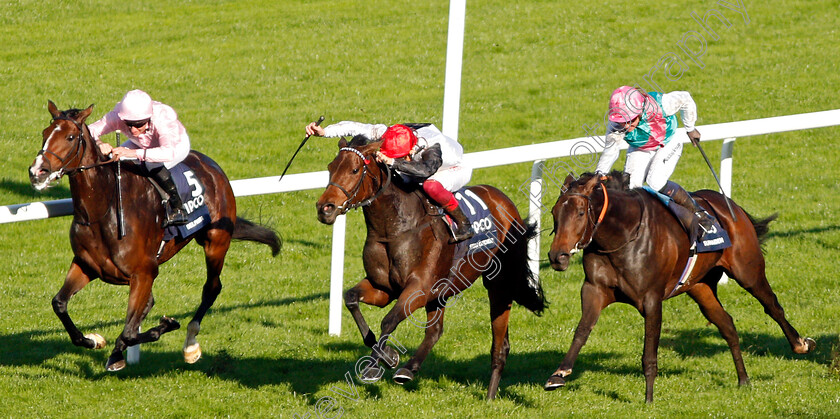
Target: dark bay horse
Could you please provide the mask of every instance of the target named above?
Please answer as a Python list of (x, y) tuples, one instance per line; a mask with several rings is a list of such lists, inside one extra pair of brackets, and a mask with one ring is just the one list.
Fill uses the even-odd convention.
[[(316, 203), (319, 221), (331, 225), (338, 215), (346, 213), (349, 209), (362, 207), (367, 228), (367, 236), (362, 255), (366, 277), (345, 293), (344, 300), (358, 327), (365, 344), (372, 349), (373, 367), (366, 370), (366, 377), (376, 381), (384, 371), (375, 364), (380, 361), (392, 369), (399, 363), (399, 354), (390, 346), (385, 345), (398, 325), (407, 318), (418, 325), (411, 313), (424, 306), (427, 320), (419, 326), (425, 329), (425, 336), (413, 357), (395, 373), (394, 380), (401, 384), (412, 380), (426, 357), (442, 334), (444, 309), (455, 299), (446, 300), (468, 288), (481, 274), (489, 294), (492, 332), (491, 373), (487, 397), (492, 400), (496, 395), (509, 350), (508, 327), (511, 305), (513, 300), (539, 315), (545, 305), (541, 287), (530, 271), (526, 249), (528, 240), (534, 233), (534, 227), (525, 225), (512, 201), (497, 189), (486, 185), (474, 186), (468, 189), (482, 199), (490, 210), (498, 232), (496, 249), (478, 252), (459, 260), (452, 270), (455, 246), (448, 242), (450, 235), (444, 221), (431, 207), (419, 186), (405, 183), (387, 167), (374, 161), (374, 155), (380, 146), (379, 142), (364, 145), (356, 139), (349, 145), (343, 138), (339, 143), (340, 151), (328, 167), (330, 175), (329, 185)], [(369, 328), (359, 308), (360, 302), (383, 308), (396, 299), (395, 304), (381, 321), (381, 337), (379, 341)]]
[(161, 335), (181, 327), (176, 320), (164, 316), (158, 325), (142, 333), (137, 330), (154, 304), (152, 289), (160, 265), (170, 259), (193, 239), (204, 248), (207, 274), (200, 305), (189, 325), (184, 347), (185, 362), (195, 363), (202, 354), (196, 336), (200, 330), (200, 322), (221, 291), (220, 274), (232, 239), (255, 241), (269, 245), (274, 256), (280, 251), (281, 242), (275, 232), (236, 216), (236, 201), (227, 177), (214, 161), (193, 150), (184, 161), (204, 186), (204, 197), (212, 221), (193, 236), (168, 240), (159, 253), (164, 231), (160, 224), (166, 215), (159, 194), (133, 164), (122, 163), (122, 195), (126, 202), (124, 209), (125, 236), (120, 238), (117, 227), (116, 164), (101, 154), (84, 122), (93, 109), (59, 111), (51, 100), (48, 107), (53, 120), (43, 132), (43, 146), (29, 170), (31, 183), (38, 190), (44, 190), (67, 173), (73, 202), (74, 216), (70, 231), (70, 240), (74, 256), (63, 286), (52, 301), (53, 308), (75, 345), (98, 350), (106, 345), (105, 339), (95, 333), (83, 335), (70, 318), (66, 307), (70, 298), (93, 280), (99, 278), (108, 283), (129, 286), (129, 300), (125, 325), (106, 364), (107, 371), (116, 371), (125, 367), (124, 350), (129, 346), (158, 340)]
[(635, 307), (645, 319), (645, 334), (642, 364), (646, 381), (646, 402), (652, 402), (654, 381), (657, 374), (657, 357), (661, 328), (663, 299), (685, 292), (698, 304), (703, 315), (716, 326), (729, 346), (737, 372), (739, 385), (749, 384), (740, 348), (738, 335), (731, 317), (722, 307), (717, 295), (717, 285), (722, 273), (726, 273), (758, 300), (765, 311), (779, 324), (794, 353), (804, 354), (814, 350), (815, 340), (801, 337), (785, 318), (784, 312), (766, 278), (765, 265), (761, 244), (775, 215), (758, 221), (733, 202), (737, 222), (730, 216), (723, 194), (702, 189), (692, 195), (710, 213), (715, 215), (730, 237), (733, 246), (720, 251), (697, 254), (696, 262), (684, 284), (674, 292), (689, 258), (689, 245), (687, 235), (677, 220), (659, 199), (640, 189), (628, 190), (626, 174), (614, 171), (603, 184), (597, 175), (585, 174), (576, 180), (570, 176), (565, 180), (564, 191), (552, 209), (555, 236), (548, 255), (552, 268), (561, 272), (568, 268), (570, 255), (580, 250), (584, 250), (583, 263), (585, 277), (581, 292), (582, 315), (569, 350), (558, 368), (545, 384), (545, 390), (552, 390), (565, 385), (564, 378), (571, 374), (576, 358), (604, 308), (614, 302), (626, 303)]

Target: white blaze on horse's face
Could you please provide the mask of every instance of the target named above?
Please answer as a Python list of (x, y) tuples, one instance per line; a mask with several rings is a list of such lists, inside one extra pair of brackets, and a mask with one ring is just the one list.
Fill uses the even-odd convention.
[[(63, 175), (63, 170), (52, 172), (41, 180), (39, 174), (43, 167), (45, 162), (44, 154), (40, 153), (36, 158), (29, 170), (30, 174), (30, 178), (32, 181), (32, 185), (38, 192), (48, 188)], [(42, 148), (43, 152), (47, 150), (54, 136), (61, 131), (62, 127), (58, 123), (47, 139), (46, 139)]]

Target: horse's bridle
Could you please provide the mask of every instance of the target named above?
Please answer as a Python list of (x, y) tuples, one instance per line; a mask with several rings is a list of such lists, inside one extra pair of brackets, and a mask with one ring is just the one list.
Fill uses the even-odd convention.
[(81, 123), (71, 118), (64, 115), (60, 115), (53, 118), (53, 121), (64, 120), (72, 122), (77, 128), (79, 132), (78, 137), (78, 142), (63, 158), (50, 150), (42, 149), (38, 152), (38, 156), (46, 154), (49, 154), (58, 159), (61, 165), (58, 169), (59, 174), (58, 179), (66, 173), (70, 176), (76, 173), (92, 168), (116, 162), (116, 158), (86, 166), (79, 166), (73, 169), (65, 170), (70, 163), (78, 157), (81, 163), (81, 158), (84, 154), (87, 142), (85, 139), (85, 132)]
[(346, 151), (351, 152), (361, 158), (364, 164), (362, 173), (358, 181), (350, 193), (344, 188), (331, 180), (327, 184), (337, 188), (343, 192), (347, 198), (341, 205), (337, 207), (342, 215), (353, 209), (369, 205), (384, 192), (389, 185), (391, 180), (391, 174), (389, 165), (385, 165), (386, 175), (386, 180), (384, 184), (380, 182), (380, 187), (376, 193), (370, 197), (361, 201), (351, 203), (358, 193), (365, 178), (369, 172), (369, 165), (372, 161), (356, 148), (348, 147), (341, 147), (338, 152)]
[[(604, 218), (609, 204), (609, 199), (606, 186), (602, 184), (600, 185), (604, 195), (604, 203), (597, 220), (593, 221), (594, 215), (592, 200), (591, 196), (578, 193), (567, 193), (563, 196), (577, 196), (585, 198), (588, 202), (587, 209), (587, 220), (589, 223), (578, 241), (568, 254), (572, 255), (585, 248), (591, 243), (597, 230)], [(589, 228), (589, 224), (591, 224), (591, 231), (588, 239), (585, 244), (581, 244), (586, 236)]]

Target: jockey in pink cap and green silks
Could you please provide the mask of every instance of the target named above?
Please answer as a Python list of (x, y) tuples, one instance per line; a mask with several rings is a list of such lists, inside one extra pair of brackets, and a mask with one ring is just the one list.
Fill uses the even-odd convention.
[(619, 140), (625, 140), (629, 145), (624, 169), (630, 176), (630, 188), (642, 187), (645, 182), (653, 189), (668, 196), (676, 203), (690, 211), (679, 215), (680, 220), (689, 232), (696, 230), (692, 226), (700, 225), (706, 232), (713, 226), (713, 220), (693, 199), (681, 186), (669, 180), (681, 155), (683, 143), (674, 137), (678, 123), (676, 115), (680, 111), (685, 130), (692, 143), (696, 144), (700, 139), (700, 134), (694, 126), (697, 118), (696, 104), (689, 93), (684, 91), (676, 91), (664, 94), (657, 92), (648, 93), (636, 87), (622, 86), (612, 93), (609, 104), (609, 124), (606, 131), (605, 147), (597, 165), (596, 173), (603, 175), (608, 173), (620, 154)]
[(467, 184), (471, 177), (472, 169), (463, 163), (463, 147), (456, 141), (446, 136), (432, 124), (393, 125), (389, 127), (382, 124), (367, 124), (349, 121), (343, 121), (324, 128), (311, 122), (306, 128), (307, 135), (316, 135), (324, 137), (360, 136), (369, 141), (381, 140), (382, 144), (376, 156), (377, 160), (390, 166), (406, 180), (422, 183), (423, 189), (430, 198), (444, 209), (457, 225), (452, 242), (464, 241), (475, 235), (465, 214), (459, 207), (453, 193)]
[[(187, 224), (188, 217), (169, 170), (186, 158), (190, 151), (190, 141), (185, 129), (172, 108), (160, 102), (153, 101), (148, 94), (140, 90), (132, 90), (127, 93), (114, 109), (89, 127), (92, 136), (103, 154), (113, 153), (115, 157), (133, 158), (139, 160), (146, 175), (152, 177), (168, 196), (167, 218), (163, 226)], [(100, 141), (100, 137), (116, 130), (126, 133), (128, 140), (116, 148), (107, 143)]]

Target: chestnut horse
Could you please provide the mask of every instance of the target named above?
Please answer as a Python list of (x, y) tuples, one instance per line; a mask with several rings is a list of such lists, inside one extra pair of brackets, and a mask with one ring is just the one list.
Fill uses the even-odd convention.
[[(509, 350), (508, 325), (512, 300), (539, 314), (546, 307), (541, 287), (529, 268), (527, 253), (527, 240), (534, 235), (535, 228), (524, 223), (512, 201), (497, 189), (486, 185), (472, 186), (468, 190), (481, 198), (489, 209), (498, 231), (495, 248), (478, 252), (453, 262), (456, 246), (448, 242), (450, 234), (444, 220), (431, 206), (419, 185), (404, 182), (386, 166), (375, 162), (374, 155), (380, 145), (379, 141), (365, 145), (358, 137), (349, 146), (343, 138), (339, 143), (340, 150), (329, 166), (329, 184), (317, 202), (318, 219), (324, 224), (333, 224), (337, 216), (355, 208), (362, 207), (367, 228), (367, 235), (363, 252), (365, 278), (345, 293), (344, 300), (357, 325), (366, 346), (372, 348), (373, 364), (364, 372), (369, 381), (376, 381), (384, 371), (375, 364), (380, 361), (392, 369), (399, 363), (399, 355), (392, 347), (384, 345), (399, 324), (407, 318), (425, 329), (425, 336), (416, 353), (392, 378), (401, 384), (412, 380), (426, 357), (442, 334), (444, 309), (454, 301), (446, 300), (468, 288), (482, 274), (489, 295), (492, 332), (491, 373), (487, 397), (492, 400), (496, 395)], [(381, 337), (379, 341), (369, 328), (359, 308), (359, 302), (384, 307), (396, 300), (395, 304), (381, 321)], [(418, 322), (411, 313), (425, 306), (426, 322)]]
[(688, 238), (681, 225), (658, 198), (640, 189), (627, 190), (627, 174), (615, 171), (602, 183), (598, 176), (586, 173), (576, 180), (570, 176), (565, 180), (564, 191), (552, 209), (555, 235), (548, 255), (552, 268), (560, 272), (568, 268), (570, 255), (582, 249), (585, 277), (581, 292), (582, 315), (569, 350), (558, 368), (545, 384), (545, 390), (553, 390), (566, 384), (564, 378), (571, 374), (576, 358), (604, 308), (615, 301), (634, 305), (645, 319), (645, 334), (642, 364), (646, 381), (646, 402), (652, 402), (654, 381), (657, 374), (657, 354), (661, 330), (662, 300), (685, 292), (698, 304), (703, 315), (716, 326), (729, 347), (735, 364), (739, 385), (749, 384), (739, 344), (739, 338), (732, 319), (722, 307), (717, 295), (717, 285), (722, 273), (726, 273), (760, 302), (766, 311), (781, 327), (793, 351), (800, 355), (814, 350), (815, 340), (802, 338), (786, 319), (782, 309), (766, 278), (762, 242), (775, 215), (762, 220), (756, 220), (733, 202), (736, 222), (728, 211), (724, 196), (716, 192), (705, 190), (694, 193), (694, 198), (710, 213), (714, 214), (731, 239), (732, 246), (720, 251), (697, 254), (696, 263), (682, 286), (676, 287), (690, 256)]
[(269, 245), (274, 256), (279, 252), (281, 242), (275, 232), (236, 216), (235, 198), (227, 177), (214, 161), (193, 150), (184, 161), (204, 186), (204, 198), (210, 214), (210, 223), (190, 236), (171, 239), (159, 250), (165, 233), (160, 223), (166, 216), (159, 194), (148, 179), (139, 173), (135, 164), (122, 163), (121, 196), (127, 200), (124, 213), (125, 237), (118, 234), (117, 164), (100, 153), (85, 123), (93, 108), (59, 111), (51, 100), (48, 107), (53, 120), (43, 132), (43, 146), (29, 170), (31, 183), (38, 190), (46, 189), (67, 173), (73, 202), (73, 222), (70, 229), (70, 240), (74, 256), (63, 286), (52, 301), (53, 308), (75, 345), (98, 350), (107, 344), (101, 336), (95, 333), (83, 335), (70, 318), (66, 307), (70, 298), (93, 280), (99, 278), (108, 283), (129, 286), (129, 299), (125, 325), (106, 364), (107, 371), (116, 371), (125, 367), (124, 350), (129, 346), (158, 340), (161, 334), (180, 328), (178, 321), (164, 316), (158, 325), (142, 333), (137, 330), (154, 304), (152, 289), (160, 265), (170, 259), (193, 239), (204, 248), (207, 274), (200, 305), (189, 325), (184, 347), (185, 362), (195, 363), (202, 354), (196, 339), (202, 319), (221, 291), (220, 275), (231, 239), (255, 241)]

